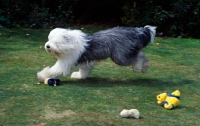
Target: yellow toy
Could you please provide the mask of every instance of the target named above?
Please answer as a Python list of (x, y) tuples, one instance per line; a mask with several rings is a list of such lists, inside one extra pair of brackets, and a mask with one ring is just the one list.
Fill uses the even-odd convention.
[(164, 93), (157, 95), (156, 99), (157, 97), (157, 103), (164, 106), (164, 108), (168, 109), (172, 109), (178, 106), (180, 97), (180, 91), (178, 90), (176, 90), (167, 96), (167, 93)]

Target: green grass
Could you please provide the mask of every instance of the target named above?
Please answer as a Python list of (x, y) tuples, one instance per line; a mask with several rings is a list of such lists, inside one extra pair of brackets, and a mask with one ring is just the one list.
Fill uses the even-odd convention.
[[(199, 102), (200, 96), (200, 50), (200, 40), (191, 39), (169, 38), (156, 38), (155, 43), (148, 46), (144, 51), (150, 62), (150, 66), (147, 73), (133, 73), (131, 67), (120, 67), (116, 65), (108, 59), (100, 62), (94, 68), (89, 78), (84, 80), (77, 80), (66, 77), (60, 77), (63, 83), (61, 86), (53, 87), (42, 84), (37, 84), (36, 73), (41, 70), (44, 66), (51, 66), (55, 63), (56, 59), (46, 53), (43, 47), (50, 29), (0, 29), (0, 125), (13, 126), (22, 126), (43, 125), (48, 126), (59, 125), (68, 126), (72, 125), (87, 126), (107, 126), (111, 125), (116, 126), (128, 126), (132, 125), (139, 126), (158, 126), (173, 125), (196, 126), (200, 124), (200, 106)], [(165, 92), (170, 93), (177, 89), (181, 90), (181, 97), (180, 104), (175, 110), (167, 110), (156, 104), (156, 95)], [(139, 110), (141, 114), (141, 119), (132, 119), (120, 118), (119, 113), (124, 109), (130, 109), (135, 108)], [(83, 30), (89, 33), (102, 29), (101, 27), (88, 27)]]

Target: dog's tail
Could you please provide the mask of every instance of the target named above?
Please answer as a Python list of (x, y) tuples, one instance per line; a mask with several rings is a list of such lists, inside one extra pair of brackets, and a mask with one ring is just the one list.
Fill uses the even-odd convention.
[(156, 28), (158, 27), (154, 26), (147, 25), (143, 28), (148, 28), (150, 30), (151, 36), (150, 42), (154, 43), (155, 33), (156, 35)]

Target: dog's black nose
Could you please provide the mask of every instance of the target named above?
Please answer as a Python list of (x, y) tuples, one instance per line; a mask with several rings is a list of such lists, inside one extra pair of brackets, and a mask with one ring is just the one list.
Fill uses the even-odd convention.
[(46, 49), (47, 47), (49, 50), (50, 46), (51, 45), (46, 45)]

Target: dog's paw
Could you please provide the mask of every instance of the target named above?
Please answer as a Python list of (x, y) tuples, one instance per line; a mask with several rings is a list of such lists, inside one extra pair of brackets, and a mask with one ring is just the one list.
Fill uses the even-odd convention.
[(140, 67), (138, 64), (133, 66), (133, 71), (138, 72), (138, 73), (142, 71), (141, 65)]
[(37, 78), (39, 82), (44, 82), (45, 78), (46, 77), (42, 76), (40, 72), (37, 73)]
[(87, 77), (80, 74), (82, 73), (78, 72), (73, 72), (70, 77), (72, 78), (79, 79), (85, 79)]
[(82, 79), (81, 74), (80, 76), (80, 72), (73, 72), (70, 77), (73, 78), (78, 79)]
[(137, 61), (133, 66), (133, 70), (136, 72), (141, 72), (145, 73), (147, 71), (149, 64), (148, 60), (145, 60), (141, 61)]
[(49, 67), (45, 67), (45, 68), (37, 73), (37, 77), (39, 82), (44, 82), (45, 79), (49, 77), (48, 76)]
[(147, 70), (149, 66), (149, 64), (148, 60), (147, 60), (143, 62), (142, 72), (145, 73)]

